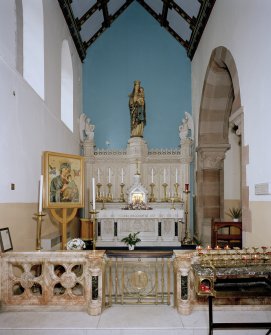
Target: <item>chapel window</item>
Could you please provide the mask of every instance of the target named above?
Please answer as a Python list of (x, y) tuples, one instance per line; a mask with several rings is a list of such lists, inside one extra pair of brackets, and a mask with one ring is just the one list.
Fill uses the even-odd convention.
[(67, 40), (64, 40), (62, 44), (61, 59), (61, 119), (68, 128), (73, 132), (73, 76), (72, 59), (70, 50), (69, 45)]
[(23, 14), (23, 76), (24, 78), (38, 94), (44, 100), (44, 31), (43, 8), (43, 4), (42, 0), (22, 0)]

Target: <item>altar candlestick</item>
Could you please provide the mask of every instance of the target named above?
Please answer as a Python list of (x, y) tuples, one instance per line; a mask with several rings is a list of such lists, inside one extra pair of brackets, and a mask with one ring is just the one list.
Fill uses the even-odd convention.
[(166, 170), (164, 168), (164, 183), (166, 183)]
[(111, 175), (110, 177), (111, 173), (111, 169), (109, 167), (108, 172), (108, 181), (110, 184), (111, 180)]
[(43, 175), (41, 175), (40, 178), (40, 183), (39, 187), (40, 185), (39, 192), (39, 209), (38, 211), (40, 215), (42, 212), (42, 203), (43, 187)]
[(98, 183), (100, 183), (100, 169), (98, 167)]
[(153, 169), (152, 167), (151, 174), (151, 181), (153, 184), (153, 176), (154, 178), (153, 173)]
[(92, 191), (93, 205), (93, 210), (94, 212), (96, 208), (96, 204), (95, 199), (96, 201), (95, 196), (95, 178), (92, 178)]
[(124, 179), (123, 176), (124, 178), (123, 171), (123, 167), (121, 170), (121, 182), (122, 184)]
[(176, 167), (176, 184), (178, 181), (178, 171)]

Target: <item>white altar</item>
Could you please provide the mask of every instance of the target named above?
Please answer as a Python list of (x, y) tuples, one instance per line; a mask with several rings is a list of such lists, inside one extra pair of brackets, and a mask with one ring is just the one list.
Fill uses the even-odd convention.
[(120, 240), (131, 232), (140, 232), (139, 236), (141, 241), (137, 246), (173, 246), (171, 247), (181, 246), (182, 223), (184, 216), (183, 203), (178, 203), (174, 204), (174, 210), (171, 203), (156, 203), (150, 210), (131, 210), (119, 209), (119, 204), (107, 204), (108, 208), (101, 210), (98, 209), (97, 222), (98, 228), (97, 247), (110, 246), (124, 246), (123, 242)]

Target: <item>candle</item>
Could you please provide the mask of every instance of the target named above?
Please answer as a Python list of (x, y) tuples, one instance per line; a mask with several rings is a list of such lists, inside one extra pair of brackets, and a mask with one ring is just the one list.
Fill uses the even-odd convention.
[(100, 183), (100, 169), (98, 167), (98, 183)]
[(151, 174), (151, 181), (153, 184), (153, 176), (154, 178), (153, 173), (153, 169), (152, 167)]
[(95, 199), (96, 201), (95, 196), (95, 178), (92, 178), (92, 191), (93, 205), (93, 211), (95, 211), (96, 207)]
[(176, 167), (176, 182), (177, 184), (178, 176), (178, 171)]
[(189, 190), (189, 184), (187, 184), (189, 183), (185, 184), (185, 191), (188, 192)]
[(111, 183), (111, 175), (110, 177), (111, 173), (111, 169), (109, 167), (108, 172), (108, 182)]
[(41, 175), (40, 178), (40, 183), (39, 187), (40, 185), (39, 192), (39, 208), (38, 210), (40, 215), (42, 212), (42, 203), (43, 187), (43, 175)]
[(122, 178), (124, 177), (123, 174), (123, 167), (121, 170), (121, 182), (122, 184), (124, 179)]
[(164, 168), (164, 183), (166, 183), (166, 170)]

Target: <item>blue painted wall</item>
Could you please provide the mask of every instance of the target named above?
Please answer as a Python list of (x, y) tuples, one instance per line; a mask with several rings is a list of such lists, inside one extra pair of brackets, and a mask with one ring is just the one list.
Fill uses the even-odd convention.
[(184, 48), (148, 13), (135, 1), (128, 8), (112, 25), (108, 30), (103, 33), (89, 49), (83, 65), (83, 103), (84, 113), (88, 115), (95, 126), (95, 142), (97, 148), (107, 148), (106, 140), (110, 142), (109, 148), (119, 149), (126, 148), (130, 135), (130, 114), (128, 106), (128, 95), (132, 92), (134, 80), (140, 80), (145, 92), (145, 98), (147, 118), (147, 124), (144, 130), (144, 138), (147, 142), (149, 148), (177, 148), (179, 144), (179, 133), (178, 129), (185, 111), (191, 112), (191, 64)]

